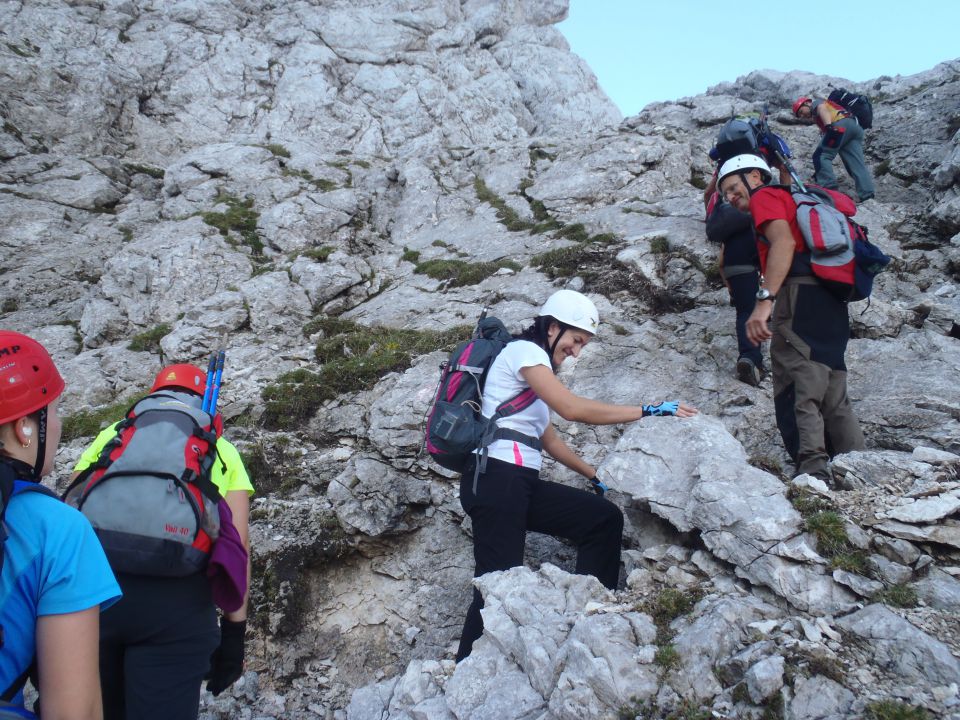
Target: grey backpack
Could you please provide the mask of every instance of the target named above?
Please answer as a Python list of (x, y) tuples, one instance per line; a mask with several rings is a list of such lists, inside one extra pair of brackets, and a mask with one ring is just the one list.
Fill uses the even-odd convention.
[(64, 495), (65, 500), (76, 507), (89, 519), (99, 538), (112, 568), (119, 572), (160, 576), (186, 576), (205, 569), (213, 544), (220, 534), (219, 491), (211, 480), (211, 470), (216, 457), (216, 441), (222, 433), (222, 420), (196, 407), (201, 399), (186, 393), (159, 390), (137, 402), (117, 426), (117, 434), (102, 450), (97, 461), (81, 473)]

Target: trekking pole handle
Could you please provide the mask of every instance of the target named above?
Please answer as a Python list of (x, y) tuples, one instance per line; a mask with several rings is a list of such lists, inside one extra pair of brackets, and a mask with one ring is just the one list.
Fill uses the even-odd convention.
[(221, 350), (217, 353), (216, 364), (216, 371), (211, 393), (210, 403), (207, 412), (211, 415), (215, 415), (221, 382), (225, 359), (225, 350)]
[(216, 364), (216, 352), (213, 352), (210, 357), (207, 368), (206, 380), (201, 408), (205, 413), (209, 408)]

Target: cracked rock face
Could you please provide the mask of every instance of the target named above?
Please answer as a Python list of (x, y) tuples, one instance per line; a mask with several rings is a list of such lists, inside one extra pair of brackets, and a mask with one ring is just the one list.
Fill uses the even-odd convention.
[[(914, 76), (878, 79), (859, 87), (840, 78), (761, 70), (678, 102), (656, 103), (624, 121), (554, 26), (568, 13), (566, 0), (376, 0), (280, 3), (121, 0), (95, 4), (30, 0), (0, 5), (0, 188), (3, 326), (33, 334), (50, 349), (68, 383), (62, 406), (69, 430), (57, 463), (61, 482), (95, 430), (78, 422), (96, 412), (119, 413), (165, 362), (204, 362), (212, 350), (228, 348), (220, 409), (258, 487), (251, 513), (254, 572), (247, 674), (227, 694), (203, 698), (203, 718), (476, 719), (651, 717), (704, 709), (719, 717), (756, 717), (778, 708), (795, 718), (862, 716), (872, 703), (904, 699), (938, 717), (959, 717), (960, 408), (954, 383), (960, 369), (959, 61)], [(860, 207), (857, 218), (895, 262), (877, 281), (871, 303), (853, 303), (848, 386), (869, 447), (834, 459), (835, 492), (815, 478), (795, 478), (775, 430), (769, 382), (755, 389), (735, 381), (734, 315), (716, 272), (717, 247), (704, 238), (702, 188), (713, 170), (706, 154), (727, 117), (769, 105), (773, 130), (787, 139), (805, 178), (818, 134), (790, 118), (789, 105), (799, 93), (826, 92), (833, 82), (873, 95), (877, 122), (866, 143), (879, 198)], [(597, 428), (554, 418), (561, 437), (604, 473), (626, 520), (623, 584), (611, 594), (591, 578), (572, 575), (576, 550), (553, 539), (530, 535), (525, 568), (480, 578), (487, 631), (468, 662), (452, 662), (473, 579), (470, 524), (459, 505), (457, 478), (419, 452), (422, 422), (451, 342), (466, 336), (485, 304), (513, 330), (524, 328), (546, 297), (563, 286), (589, 293), (601, 311), (599, 336), (559, 376), (578, 395), (631, 403), (682, 398), (702, 410), (695, 421), (651, 417), (630, 425)], [(548, 460), (543, 475), (583, 488), (583, 480)]]

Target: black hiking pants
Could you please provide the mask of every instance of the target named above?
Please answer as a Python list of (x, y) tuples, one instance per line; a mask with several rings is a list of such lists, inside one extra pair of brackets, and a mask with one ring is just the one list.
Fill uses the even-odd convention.
[(210, 666), (210, 657), (219, 644), (220, 635), (216, 612), (207, 579), (201, 574), (180, 578), (166, 578), (116, 574), (123, 593), (122, 599), (101, 614), (100, 673), (105, 720), (197, 720), (201, 683)]
[(764, 366), (761, 346), (750, 341), (746, 333), (746, 323), (753, 311), (756, 301), (756, 295), (759, 284), (759, 271), (748, 272), (727, 277), (729, 294), (736, 310), (736, 320), (735, 325), (738, 344), (738, 359), (747, 358), (760, 370)]
[[(624, 516), (616, 505), (592, 492), (539, 479), (539, 471), (488, 458), (486, 471), (477, 480), (477, 494), (473, 495), (474, 473), (472, 466), (462, 475), (460, 490), (461, 505), (472, 519), (476, 578), (486, 573), (522, 565), (527, 530), (570, 540), (578, 546), (575, 573), (595, 575), (609, 590), (617, 587)], [(474, 587), (472, 601), (466, 617), (457, 654), (458, 662), (470, 654), (474, 642), (484, 632), (480, 611), (483, 606), (482, 594)]]

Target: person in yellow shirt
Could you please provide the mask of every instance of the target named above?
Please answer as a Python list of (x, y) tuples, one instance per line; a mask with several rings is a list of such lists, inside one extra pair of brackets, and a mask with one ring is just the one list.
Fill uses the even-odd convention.
[[(103, 614), (100, 629), (100, 671), (105, 720), (197, 720), (201, 682), (208, 677), (207, 689), (217, 695), (242, 676), (247, 609), (246, 596), (239, 610), (224, 613), (218, 624), (210, 583), (203, 572), (176, 577), (116, 572), (124, 598)], [(218, 440), (210, 478), (231, 510), (234, 525), (249, 555), (249, 498), (254, 490), (237, 449), (221, 436)], [(178, 364), (161, 369), (149, 393), (167, 392), (199, 408), (206, 382), (206, 373), (191, 364)], [(106, 445), (117, 436), (117, 422), (101, 432), (75, 465), (74, 478), (96, 463)]]

